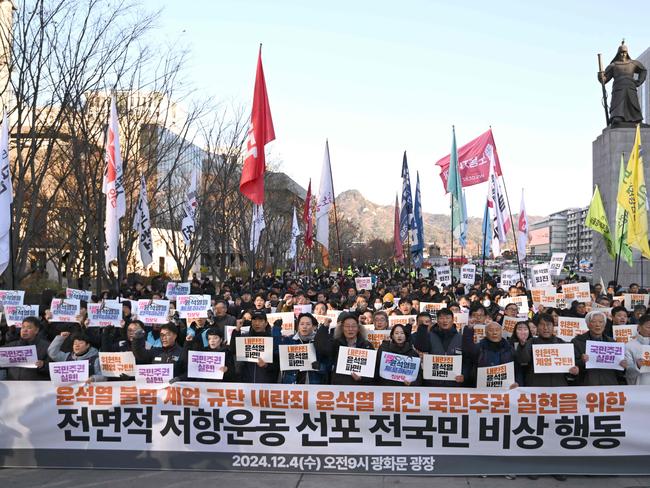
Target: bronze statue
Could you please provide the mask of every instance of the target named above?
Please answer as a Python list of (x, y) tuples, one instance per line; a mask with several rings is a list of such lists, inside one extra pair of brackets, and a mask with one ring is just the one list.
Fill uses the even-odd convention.
[[(603, 72), (601, 64), (598, 74), (598, 79), (603, 86), (603, 97), (608, 125), (615, 126), (628, 125), (634, 125), (643, 121), (643, 117), (638, 98), (637, 89), (646, 79), (647, 70), (639, 61), (630, 59), (627, 47), (623, 41), (618, 49), (617, 54)], [(614, 78), (611, 96), (611, 103), (609, 113), (607, 115), (605, 84)]]

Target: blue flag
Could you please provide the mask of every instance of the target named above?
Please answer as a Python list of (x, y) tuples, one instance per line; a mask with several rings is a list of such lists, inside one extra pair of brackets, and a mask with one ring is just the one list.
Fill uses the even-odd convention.
[(409, 172), (407, 163), (406, 150), (403, 156), (403, 162), (401, 175), (403, 180), (402, 195), (400, 218), (400, 236), (402, 243), (406, 242), (410, 230), (413, 229), (413, 210)]
[(421, 268), (423, 263), (424, 237), (423, 220), (421, 202), (419, 172), (417, 172), (416, 183), (416, 189), (414, 207), (414, 227), (411, 234), (412, 243), (411, 248), (411, 252), (414, 268)]
[(489, 258), (491, 247), (491, 243), (493, 235), (492, 222), (487, 201), (486, 202), (485, 209), (483, 218), (482, 229), (482, 245), (481, 256), (485, 258)]

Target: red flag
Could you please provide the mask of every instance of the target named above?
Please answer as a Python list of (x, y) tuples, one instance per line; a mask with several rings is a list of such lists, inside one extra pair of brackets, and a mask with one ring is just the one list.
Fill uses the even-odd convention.
[(265, 149), (265, 145), (275, 139), (273, 124), (269, 104), (261, 58), (261, 47), (260, 45), (250, 125), (245, 146), (245, 155), (240, 184), (240, 192), (257, 205), (262, 205), (264, 201)]
[(312, 211), (311, 202), (312, 198), (311, 191), (311, 178), (308, 187), (307, 194), (303, 211), (303, 221), (305, 224), (305, 234), (304, 241), (306, 247), (311, 249), (313, 246), (313, 234)]
[[(488, 180), (491, 160), (494, 159), (497, 176), (502, 176), (500, 164), (491, 129), (473, 140), (461, 147), (457, 150), (459, 170), (462, 182), (462, 187), (466, 187), (478, 184)], [(450, 156), (448, 155), (435, 164), (441, 168), (440, 176), (445, 189), (447, 188), (447, 181), (449, 170), (450, 160)]]
[(396, 194), (394, 217), (394, 256), (396, 261), (402, 261), (404, 257), (403, 252), (403, 247), (400, 235), (400, 209), (398, 200), (398, 196)]

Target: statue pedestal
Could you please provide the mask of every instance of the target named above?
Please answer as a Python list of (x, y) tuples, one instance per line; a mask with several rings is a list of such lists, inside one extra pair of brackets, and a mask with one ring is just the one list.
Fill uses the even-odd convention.
[[(634, 142), (635, 136), (635, 128), (606, 128), (598, 138), (592, 143), (593, 157), (593, 185), (598, 185), (606, 212), (613, 238), (615, 237), (616, 202), (618, 190), (618, 183), (621, 154), (625, 154), (624, 163), (626, 167)], [(593, 269), (592, 282), (597, 284), (601, 276), (606, 286), (609, 281), (614, 279), (614, 273), (615, 263), (608, 254), (602, 236), (594, 231), (592, 255), (593, 261)], [(644, 272), (642, 277), (640, 253), (634, 249), (635, 260), (632, 269), (622, 259), (619, 272), (619, 285), (626, 286), (634, 282), (650, 287), (650, 261), (645, 260), (643, 264)], [(650, 128), (641, 127), (642, 148), (648, 147), (650, 143)], [(650, 153), (646, 153), (644, 160), (644, 171), (646, 182), (650, 181)]]

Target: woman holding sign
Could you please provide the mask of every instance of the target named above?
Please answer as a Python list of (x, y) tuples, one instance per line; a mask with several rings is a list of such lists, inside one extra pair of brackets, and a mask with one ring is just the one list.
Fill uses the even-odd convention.
[[(297, 319), (297, 329), (294, 335), (286, 336), (282, 336), (281, 322), (273, 325), (273, 337), (279, 339), (280, 346), (314, 344), (318, 322), (316, 318), (310, 313), (301, 313)], [(320, 358), (316, 351), (316, 361), (312, 363), (313, 370), (309, 371), (293, 369), (281, 371), (281, 383), (286, 384), (327, 384), (328, 364)], [(329, 326), (329, 322), (324, 325)]]
[(418, 352), (414, 348), (410, 341), (410, 336), (403, 325), (395, 324), (390, 331), (390, 340), (382, 343), (377, 353), (376, 372), (375, 376), (376, 380), (375, 384), (381, 385), (400, 386), (419, 386), (422, 382), (422, 370), (420, 367), (420, 360)]
[(329, 326), (325, 325), (321, 325), (316, 333), (315, 342), (316, 352), (318, 356), (328, 361), (332, 366), (333, 371), (330, 384), (341, 385), (372, 384), (373, 378), (366, 377), (354, 372), (350, 374), (345, 374), (336, 372), (336, 368), (338, 361), (340, 347), (369, 350), (375, 353), (372, 345), (366, 338), (366, 332), (364, 327), (360, 325), (356, 315), (352, 313), (342, 313), (339, 317), (339, 322), (332, 337), (329, 332)]

